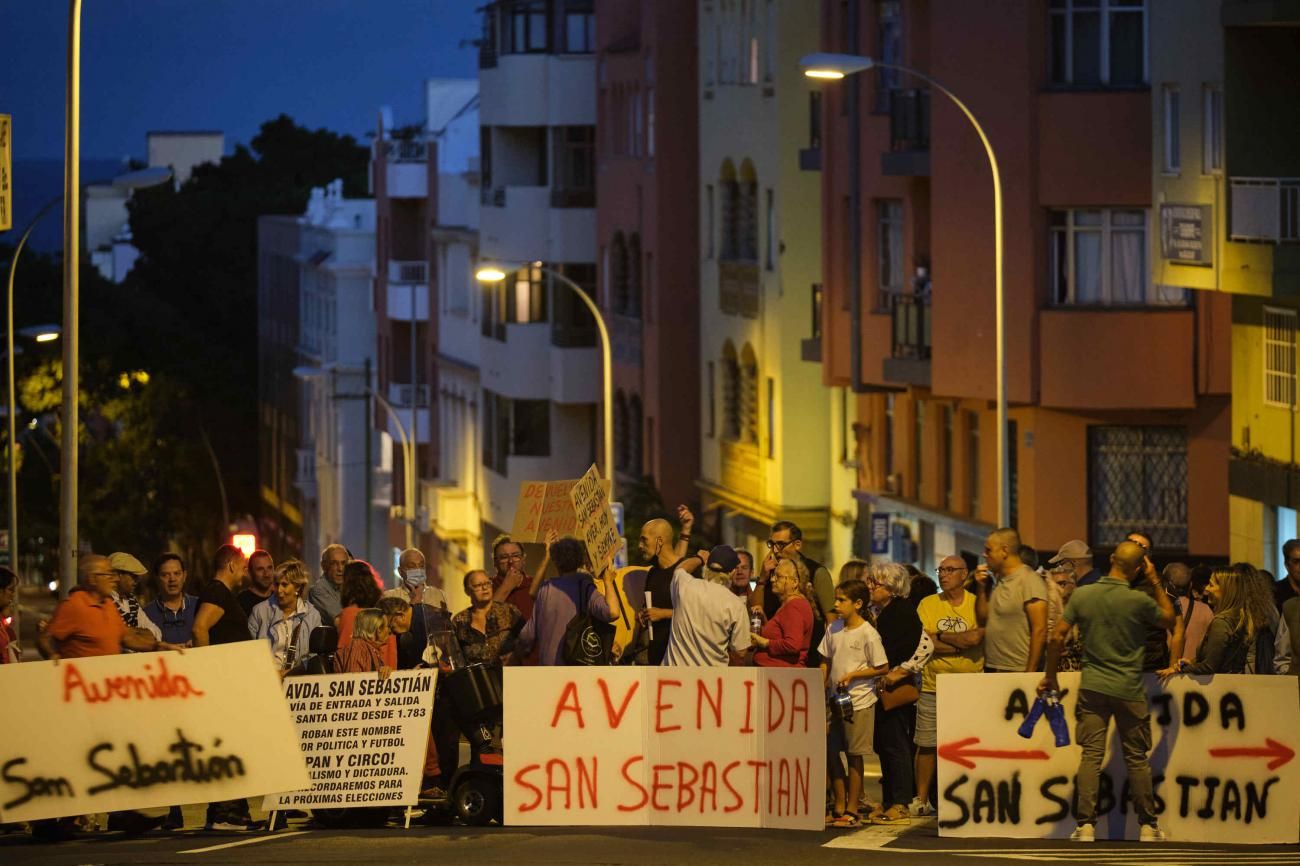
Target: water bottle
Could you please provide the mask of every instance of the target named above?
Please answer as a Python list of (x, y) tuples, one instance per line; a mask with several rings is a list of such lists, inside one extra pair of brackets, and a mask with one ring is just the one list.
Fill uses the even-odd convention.
[(762, 616), (756, 612), (751, 612), (750, 619), (751, 630), (755, 633), (761, 633), (764, 623)]
[(1059, 696), (1056, 692), (1050, 692), (1047, 697), (1045, 713), (1054, 736), (1056, 747), (1062, 747), (1070, 745), (1070, 735), (1063, 708), (1060, 703)]
[(1017, 730), (1018, 734), (1022, 737), (1027, 739), (1032, 738), (1034, 728), (1039, 720), (1046, 710), (1047, 704), (1043, 696), (1039, 696), (1035, 700), (1032, 705), (1029, 712)]

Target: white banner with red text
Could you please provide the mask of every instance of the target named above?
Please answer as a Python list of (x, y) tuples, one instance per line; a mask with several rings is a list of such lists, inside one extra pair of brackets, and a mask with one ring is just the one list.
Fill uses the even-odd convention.
[(309, 789), (265, 796), (263, 810), (415, 805), (418, 799), (430, 727), (436, 670), (396, 671), (384, 680), (376, 672), (288, 678), (283, 683), (284, 695), (296, 725), (298, 740), (312, 780)]
[(823, 830), (826, 759), (826, 715), (820, 672), (803, 669), (628, 667), (532, 667), (505, 670), (505, 820), (508, 825), (638, 825), (760, 827)]
[[(1300, 834), (1300, 763), (1294, 759), (1299, 740), (1300, 700), (1295, 677), (1228, 675), (1172, 678), (1167, 684), (1148, 674), (1146, 685), (1153, 748), (1150, 757), (1158, 821), (1174, 841), (1257, 844), (1296, 843)], [(1075, 780), (1081, 752), (1075, 736), (1075, 713), (1080, 673), (1059, 675), (1071, 745), (1057, 748), (1047, 718), (1040, 719), (1028, 740), (1016, 733), (1032, 707), (1041, 674), (1028, 674), (944, 674), (937, 679), (939, 830), (943, 836), (974, 837), (1066, 838), (1074, 828)], [(1128, 797), (1127, 773), (1113, 720), (1099, 784), (1097, 839), (1137, 839), (1139, 827)]]
[(0, 692), (6, 696), (0, 740), (0, 822), (14, 822), (92, 813), (227, 800), (307, 787), (310, 781), (267, 642), (250, 641), (178, 652), (128, 654), (69, 660), (0, 666)]

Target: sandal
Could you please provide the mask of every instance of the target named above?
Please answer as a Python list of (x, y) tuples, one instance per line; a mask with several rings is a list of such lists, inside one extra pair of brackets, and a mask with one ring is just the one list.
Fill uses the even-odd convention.
[(837, 813), (832, 810), (827, 812), (825, 819), (825, 827), (829, 828), (833, 826), (836, 820), (840, 818), (842, 813)]
[(874, 825), (907, 825), (911, 823), (911, 817), (903, 807), (895, 805), (884, 811), (871, 815), (869, 819), (870, 823)]
[(862, 823), (860, 818), (857, 813), (849, 811), (838, 816), (831, 826), (836, 829), (849, 829), (858, 827)]

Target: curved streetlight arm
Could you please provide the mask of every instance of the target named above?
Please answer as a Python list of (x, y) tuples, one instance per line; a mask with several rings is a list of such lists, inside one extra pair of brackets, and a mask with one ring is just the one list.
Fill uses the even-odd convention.
[(603, 458), (605, 479), (610, 482), (612, 496), (614, 477), (612, 410), (612, 355), (609, 334), (601, 311), (589, 294), (573, 280), (562, 273), (544, 266), (538, 269), (560, 281), (578, 295), (592, 315), (596, 323), (600, 340), (602, 359), (604, 450)]
[(405, 499), (406, 544), (408, 548), (413, 546), (413, 530), (415, 518), (414, 503), (415, 499), (414, 484), (415, 477), (414, 458), (414, 442), (408, 435), (399, 413), (393, 405), (367, 383), (365, 389), (390, 416), (398, 432), (401, 445), (403, 451)]

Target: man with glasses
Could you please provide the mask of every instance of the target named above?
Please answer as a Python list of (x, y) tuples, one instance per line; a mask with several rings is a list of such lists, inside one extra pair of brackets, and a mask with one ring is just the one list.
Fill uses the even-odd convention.
[(769, 552), (763, 564), (763, 570), (758, 589), (762, 597), (761, 603), (767, 619), (772, 619), (780, 605), (780, 598), (768, 588), (779, 558), (802, 562), (810, 576), (815, 604), (813, 629), (807, 660), (807, 667), (820, 668), (821, 658), (818, 648), (829, 624), (835, 620), (834, 582), (826, 566), (802, 554), (803, 541), (801, 529), (792, 521), (782, 520), (773, 524), (766, 545)]
[(521, 613), (526, 621), (532, 618), (534, 603), (534, 595), (531, 591), (533, 580), (525, 571), (524, 553), (522, 545), (506, 535), (501, 535), (493, 542), (493, 558), (495, 569), (495, 574), (492, 579), (494, 590), (493, 601), (513, 604)]
[(1064, 564), (1069, 565), (1075, 575), (1076, 587), (1082, 587), (1094, 583), (1101, 579), (1101, 573), (1095, 568), (1093, 554), (1086, 542), (1078, 539), (1072, 539), (1061, 546), (1057, 554), (1049, 560), (1049, 565), (1054, 566)]
[(917, 748), (916, 763), (916, 796), (908, 809), (913, 816), (930, 816), (936, 813), (929, 799), (936, 770), (937, 725), (936, 706), (936, 683), (938, 674), (982, 672), (984, 660), (982, 647), (984, 631), (978, 624), (975, 608), (975, 596), (965, 590), (969, 572), (965, 561), (958, 555), (949, 555), (941, 561), (936, 571), (940, 592), (922, 599), (917, 608), (918, 617), (933, 643), (934, 649), (922, 672), (921, 694), (917, 706), (914, 738)]

